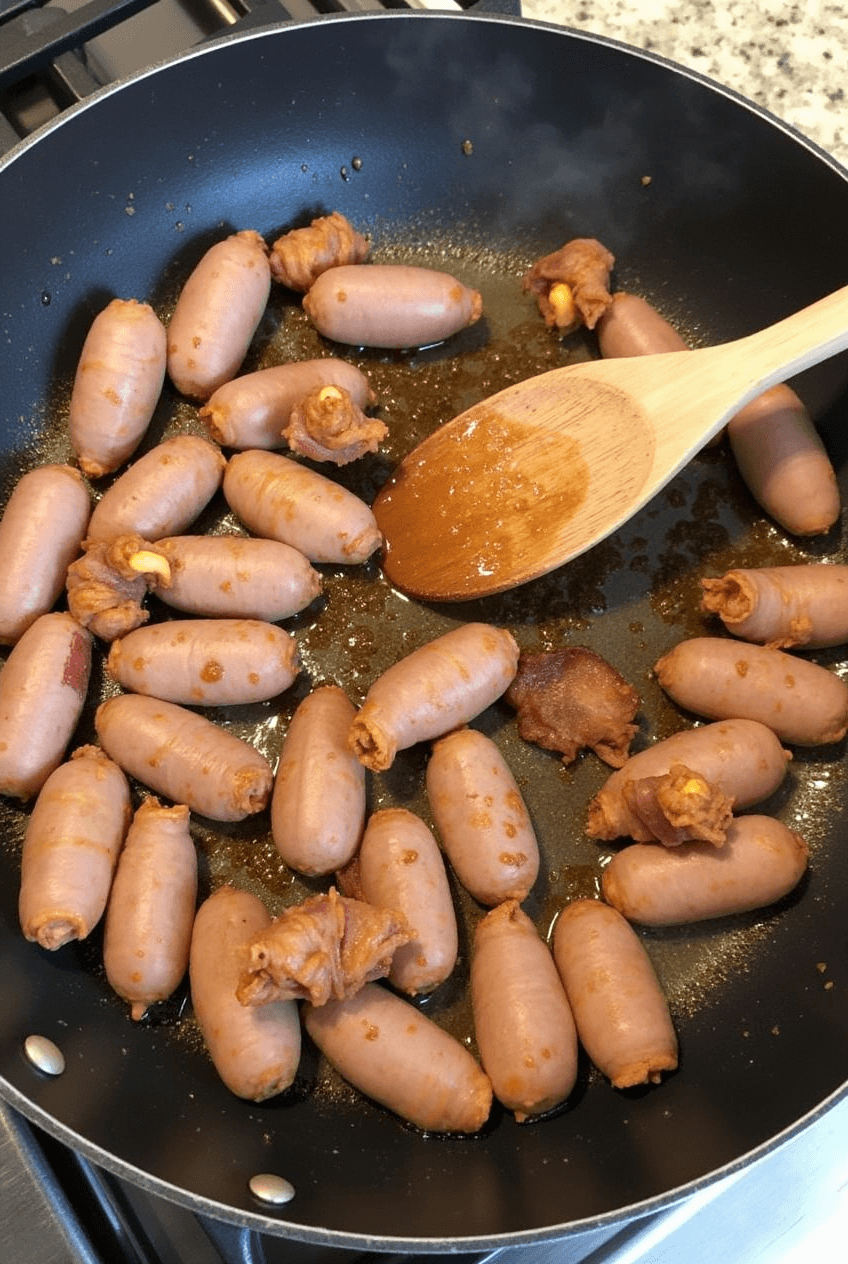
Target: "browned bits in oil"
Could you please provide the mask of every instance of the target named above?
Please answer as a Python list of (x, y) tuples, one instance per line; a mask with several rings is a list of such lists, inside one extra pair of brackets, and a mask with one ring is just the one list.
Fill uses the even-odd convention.
[(469, 156), (473, 153), (473, 145), (472, 141), (468, 139), (463, 139), (461, 146), (461, 150), (464, 155)]

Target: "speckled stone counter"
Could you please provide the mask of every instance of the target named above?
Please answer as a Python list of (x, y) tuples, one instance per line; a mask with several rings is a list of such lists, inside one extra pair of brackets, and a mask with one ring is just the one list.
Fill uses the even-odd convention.
[(848, 166), (848, 4), (811, 0), (789, 3), (785, 0), (683, 0), (522, 0), (522, 16), (603, 35), (659, 54), (723, 84), (769, 110)]

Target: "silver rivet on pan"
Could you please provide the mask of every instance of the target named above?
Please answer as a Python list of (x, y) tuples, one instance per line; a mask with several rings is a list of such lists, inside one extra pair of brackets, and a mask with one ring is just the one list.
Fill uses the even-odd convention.
[(45, 1074), (56, 1076), (62, 1074), (65, 1069), (65, 1059), (59, 1047), (47, 1037), (39, 1035), (29, 1035), (24, 1042), (24, 1052), (30, 1063)]
[(291, 1200), (295, 1194), (295, 1189), (289, 1181), (277, 1175), (268, 1173), (262, 1173), (253, 1176), (248, 1183), (252, 1194), (261, 1201), (273, 1205), (282, 1205)]

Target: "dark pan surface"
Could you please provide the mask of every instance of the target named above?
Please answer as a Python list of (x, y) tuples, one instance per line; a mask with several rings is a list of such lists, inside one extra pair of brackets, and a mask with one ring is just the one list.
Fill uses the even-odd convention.
[[(64, 427), (68, 385), (90, 318), (114, 295), (150, 298), (166, 316), (178, 282), (210, 243), (232, 229), (254, 227), (267, 237), (336, 208), (374, 236), (374, 259), (409, 259), (448, 268), (483, 290), (488, 318), (446, 347), (409, 355), (346, 352), (370, 373), (392, 435), (383, 453), (340, 476), (369, 499), (398, 458), (425, 432), (479, 396), (537, 370), (594, 353), (590, 338), (553, 339), (518, 285), (527, 264), (574, 235), (598, 235), (617, 256), (616, 284), (648, 296), (696, 343), (744, 335), (846, 282), (848, 185), (842, 169), (751, 106), (667, 64), (597, 39), (503, 18), (386, 14), (283, 28), (225, 41), (105, 94), (23, 148), (0, 169), (2, 456), (4, 495), (29, 463), (69, 456)], [(312, 1241), (438, 1250), (545, 1238), (659, 1205), (793, 1130), (844, 1087), (848, 1049), (844, 746), (796, 753), (788, 785), (767, 807), (808, 836), (813, 860), (802, 888), (775, 910), (704, 927), (643, 934), (667, 990), (681, 1041), (681, 1069), (659, 1088), (616, 1093), (584, 1065), (571, 1102), (553, 1118), (521, 1127), (497, 1113), (479, 1138), (425, 1138), (343, 1086), (308, 1050), (296, 1086), (279, 1100), (252, 1107), (228, 1095), (205, 1057), (184, 994), (135, 1027), (102, 977), (99, 939), (49, 955), (22, 941), (16, 911), (20, 842), (29, 812), (2, 804), (0, 1086), (10, 1101), (108, 1167), (233, 1220)], [(649, 672), (658, 655), (686, 635), (713, 629), (697, 612), (697, 578), (733, 565), (846, 556), (842, 529), (799, 547), (759, 516), (721, 447), (704, 453), (626, 529), (568, 568), (515, 592), (472, 605), (422, 607), (391, 590), (374, 564), (354, 571), (325, 567), (326, 599), (293, 621), (307, 670), (290, 693), (271, 705), (214, 716), (276, 755), (292, 707), (311, 685), (337, 679), (357, 702), (387, 663), (459, 621), (481, 618), (513, 628), (523, 648), (588, 643), (612, 661), (643, 695), (641, 743), (692, 722), (664, 701)], [(603, 852), (583, 834), (586, 802), (608, 772), (591, 754), (566, 771), (554, 756), (521, 743), (508, 708), (495, 706), (475, 723), (496, 738), (519, 779), (538, 831), (546, 863), (528, 907), (544, 930), (569, 895), (594, 893)], [(224, 880), (252, 886), (276, 910), (308, 889), (275, 863), (264, 817), (239, 827), (195, 823), (206, 891)], [(248, 366), (327, 351), (289, 297), (277, 291)], [(844, 358), (795, 383), (817, 417), (841, 473), (847, 456)], [(414, 749), (370, 785), (372, 807), (398, 802), (428, 815), (421, 788), (424, 752)], [(41, 1077), (24, 1061), (20, 1042), (33, 1031), (53, 1037), (64, 1050), (68, 1070), (57, 1081)], [(463, 1037), (471, 1034), (461, 970), (425, 1007)], [(297, 1195), (270, 1215), (251, 1199), (246, 1180), (260, 1170), (288, 1177)], [(197, 424), (194, 412), (167, 392), (150, 439)], [(214, 504), (205, 525), (227, 526), (223, 504)], [(462, 902), (466, 939), (480, 911)], [(841, 650), (817, 657), (843, 671)], [(89, 710), (77, 739), (94, 733)], [(97, 677), (92, 701), (112, 688)]]

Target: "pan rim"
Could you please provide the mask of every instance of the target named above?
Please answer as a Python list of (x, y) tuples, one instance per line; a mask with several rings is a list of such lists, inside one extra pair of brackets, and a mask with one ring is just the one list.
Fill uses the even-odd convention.
[[(426, 1238), (377, 1236), (318, 1228), (238, 1209), (186, 1191), (147, 1173), (83, 1138), (23, 1096), (7, 1080), (0, 1078), (0, 1095), (34, 1123), (112, 1173), (187, 1208), (236, 1225), (279, 1236), (284, 1233), (304, 1242), (335, 1247), (390, 1250), (414, 1249), (441, 1252), (536, 1244), (574, 1236), (591, 1228), (610, 1227), (666, 1209), (763, 1158), (798, 1136), (848, 1095), (848, 1079), (821, 1102), (767, 1141), (715, 1170), (663, 1194), (600, 1215), (536, 1229), (478, 1237)], [(707, 76), (653, 52), (617, 40), (537, 20), (517, 18), (510, 15), (395, 11), (390, 13), (328, 14), (309, 21), (283, 21), (244, 31), (229, 33), (165, 60), (99, 90), (13, 147), (0, 161), (0, 175), (25, 156), (32, 147), (89, 108), (140, 81), (228, 45), (315, 25), (315, 21), (376, 21), (410, 19), (477, 21), (547, 31), (584, 43), (611, 48), (672, 71), (730, 100), (778, 129), (848, 182), (848, 169), (816, 143), (760, 105)]]

